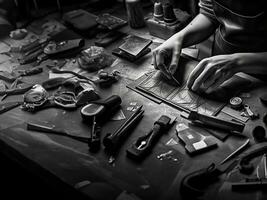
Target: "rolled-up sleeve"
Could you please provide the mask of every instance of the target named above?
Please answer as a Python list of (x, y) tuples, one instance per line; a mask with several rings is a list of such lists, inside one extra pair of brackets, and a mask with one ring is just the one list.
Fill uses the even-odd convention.
[(199, 1), (200, 13), (201, 13), (208, 17), (214, 24), (218, 25), (218, 21), (214, 13), (213, 9), (213, 5), (212, 0), (201, 0)]

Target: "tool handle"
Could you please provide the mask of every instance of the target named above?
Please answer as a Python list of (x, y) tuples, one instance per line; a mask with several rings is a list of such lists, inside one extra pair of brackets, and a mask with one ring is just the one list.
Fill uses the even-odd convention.
[(22, 75), (25, 76), (38, 74), (42, 72), (43, 72), (43, 68), (42, 68), (38, 67), (40, 68), (35, 68), (27, 70), (26, 69)]
[(32, 62), (38, 59), (38, 56), (43, 53), (43, 50), (42, 49), (38, 49), (38, 50), (31, 54), (26, 56), (19, 61), (21, 65), (22, 64), (27, 64)]
[(94, 129), (94, 130), (93, 134), (92, 132), (91, 143), (100, 142), (100, 129), (101, 131), (100, 126), (96, 125)]
[[(152, 148), (154, 143), (159, 136), (161, 132), (161, 128), (159, 125), (155, 125), (150, 131), (150, 132), (143, 136), (139, 137), (136, 141), (126, 152), (127, 152), (127, 156), (134, 159), (140, 159), (147, 155)], [(141, 144), (144, 142), (144, 145)]]
[(137, 114), (138, 116), (141, 111), (142, 107), (142, 106), (140, 106), (125, 122), (112, 134), (110, 134), (110, 137), (117, 137), (117, 135), (121, 134), (123, 129), (135, 119), (133, 118), (136, 118)]
[(29, 51), (34, 48), (40, 45), (40, 42), (38, 38), (37, 40), (36, 40), (31, 43), (25, 45), (21, 47), (21, 51), (25, 52)]
[(90, 151), (97, 151), (99, 149), (100, 145), (100, 139), (101, 127), (99, 126), (94, 122), (91, 134), (91, 138), (88, 140), (88, 144)]
[(48, 44), (48, 42), (51, 40), (49, 39), (45, 40), (45, 41), (40, 43), (32, 48), (31, 48), (27, 51), (26, 52), (24, 55), (25, 56), (27, 56), (35, 52), (36, 50), (37, 52), (40, 48), (43, 52), (43, 47)]
[(140, 120), (143, 115), (144, 111), (142, 111), (144, 110), (140, 111), (133, 117), (131, 121), (130, 121), (121, 129), (119, 130), (121, 131), (116, 134), (112, 134), (108, 133), (104, 138), (103, 143), (106, 148), (111, 150), (115, 150), (119, 145), (120, 141), (125, 138), (128, 134), (130, 129), (133, 128), (136, 123)]
[(158, 136), (164, 133), (164, 131), (168, 129), (171, 124), (171, 120), (168, 116), (162, 115), (154, 124), (153, 129), (152, 127), (151, 140), (152, 140)]
[[(127, 155), (135, 159), (140, 159), (148, 153), (152, 148), (155, 143), (156, 140), (159, 139), (159, 138), (170, 125), (170, 123), (171, 119), (169, 117), (165, 116), (161, 116), (158, 121), (155, 122), (153, 127), (148, 134), (145, 135), (138, 138), (136, 142), (132, 145), (130, 149), (127, 150)], [(143, 146), (142, 144), (143, 142)]]
[(146, 146), (145, 144), (144, 149), (149, 147), (152, 146), (153, 141), (162, 134), (162, 128), (159, 124), (155, 124), (150, 134), (149, 133), (149, 137), (145, 140), (146, 142)]
[(75, 72), (68, 70), (60, 70), (59, 68), (55, 67), (54, 67), (50, 70), (54, 73), (59, 74), (64, 74), (66, 73), (71, 74), (81, 79), (83, 79), (88, 80), (93, 82), (93, 80), (85, 76)]
[(181, 116), (187, 119), (191, 120), (196, 123), (198, 123), (212, 127), (217, 128), (228, 131), (242, 133), (243, 130), (245, 126), (243, 123), (236, 122), (227, 120), (212, 116), (201, 114), (195, 111), (190, 111), (190, 113), (184, 113), (186, 112), (181, 113)]
[(89, 140), (88, 139), (88, 144), (90, 151), (97, 151), (99, 149), (100, 145), (100, 131), (101, 131), (100, 127), (97, 123), (96, 118), (96, 116), (93, 117), (93, 122), (91, 132), (91, 136)]
[(106, 109), (110, 109), (121, 104), (122, 102), (121, 98), (119, 98), (121, 97), (117, 95), (113, 95), (111, 96), (105, 100), (102, 104), (103, 105), (104, 105)]

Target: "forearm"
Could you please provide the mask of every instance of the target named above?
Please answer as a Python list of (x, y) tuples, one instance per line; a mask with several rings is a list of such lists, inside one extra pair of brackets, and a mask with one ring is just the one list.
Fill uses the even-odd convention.
[(186, 47), (199, 43), (203, 41), (209, 37), (211, 35), (212, 35), (217, 27), (208, 17), (200, 13), (183, 29), (179, 32), (177, 33), (178, 39), (179, 37), (182, 42), (183, 48)]
[(236, 57), (237, 61), (238, 71), (245, 72), (245, 73), (254, 74), (267, 75), (267, 52), (259, 52), (257, 53), (235, 53), (234, 56)]

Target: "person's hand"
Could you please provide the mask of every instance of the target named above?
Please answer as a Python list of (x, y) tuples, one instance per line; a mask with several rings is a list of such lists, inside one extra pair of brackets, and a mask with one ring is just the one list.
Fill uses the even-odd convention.
[(204, 92), (208, 94), (214, 91), (224, 82), (230, 78), (236, 73), (240, 70), (239, 69), (237, 62), (237, 57), (233, 54), (229, 54), (231, 55), (221, 55), (215, 56), (208, 58), (203, 59), (194, 69), (189, 76), (187, 83), (188, 88), (189, 88), (196, 92)]
[(174, 35), (162, 44), (155, 49), (152, 53), (153, 57), (152, 58), (155, 69), (159, 69), (168, 79), (171, 79), (171, 75), (172, 75), (176, 72), (178, 65), (179, 60), (182, 47), (182, 38), (180, 37), (176, 34), (177, 35)]

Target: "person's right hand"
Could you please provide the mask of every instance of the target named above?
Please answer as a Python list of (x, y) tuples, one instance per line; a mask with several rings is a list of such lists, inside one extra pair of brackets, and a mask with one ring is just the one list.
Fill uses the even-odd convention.
[(182, 47), (182, 38), (175, 34), (170, 38), (162, 44), (152, 51), (154, 68), (157, 69), (161, 70), (161, 71), (168, 79), (172, 79), (172, 76), (176, 71), (178, 67), (178, 64)]

